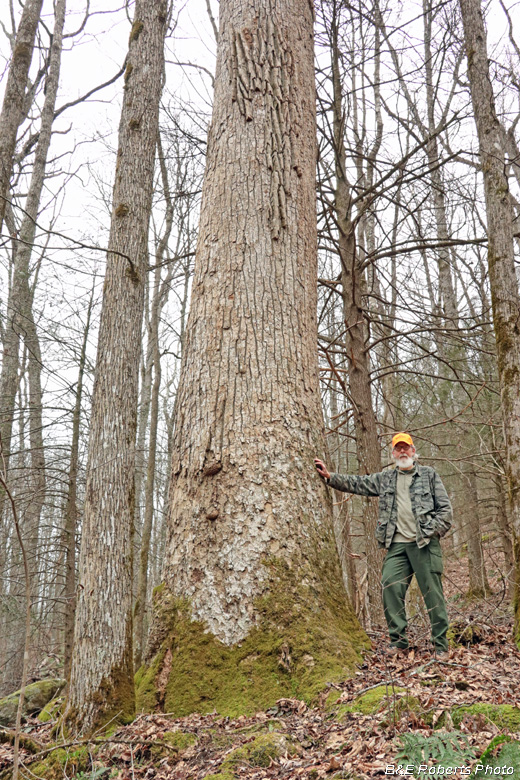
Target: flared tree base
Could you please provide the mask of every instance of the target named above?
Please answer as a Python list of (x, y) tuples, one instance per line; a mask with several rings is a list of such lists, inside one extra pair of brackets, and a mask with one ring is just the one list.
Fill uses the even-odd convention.
[(256, 625), (242, 641), (230, 647), (216, 639), (202, 622), (191, 620), (189, 600), (174, 597), (164, 584), (156, 589), (154, 596), (154, 617), (153, 642), (148, 652), (148, 660), (136, 674), (137, 711), (165, 711), (179, 717), (195, 712), (204, 714), (215, 711), (224, 716), (248, 715), (267, 708), (283, 697), (295, 697), (311, 703), (328, 684), (350, 676), (361, 652), (370, 645), (348, 602), (342, 582), (334, 565), (332, 572), (322, 567), (319, 597), (314, 586), (304, 585), (306, 572), (277, 559), (264, 561), (269, 573), (269, 590), (254, 603)]

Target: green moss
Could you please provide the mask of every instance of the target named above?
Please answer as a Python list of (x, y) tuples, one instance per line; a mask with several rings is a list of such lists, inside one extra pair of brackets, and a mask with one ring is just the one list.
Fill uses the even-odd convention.
[(156, 759), (171, 756), (173, 750), (180, 753), (198, 742), (197, 738), (193, 733), (178, 731), (168, 731), (163, 736), (160, 741), (169, 746), (152, 744), (151, 751), (152, 756)]
[(406, 689), (401, 687), (394, 687), (381, 685), (370, 690), (348, 703), (337, 704), (337, 692), (331, 692), (324, 708), (333, 715), (334, 719), (341, 722), (347, 719), (351, 713), (360, 713), (364, 715), (372, 715), (380, 711), (388, 721), (400, 717), (406, 712), (412, 711), (417, 713), (422, 709), (419, 700), (415, 697), (406, 695)]
[(456, 622), (451, 624), (447, 632), (447, 638), (450, 645), (456, 647), (463, 645), (469, 646), (481, 642), (483, 638), (483, 631), (481, 627), (475, 623), (468, 625), (463, 622)]
[(129, 39), (129, 44), (133, 41), (137, 41), (141, 32), (144, 28), (144, 23), (139, 20), (135, 20), (132, 26)]
[(142, 665), (135, 675), (135, 684), (137, 700), (137, 711), (153, 712), (157, 708), (158, 700), (158, 694), (156, 680), (158, 674), (162, 667), (167, 648), (165, 646), (155, 657), (149, 666)]
[(170, 731), (165, 733), (162, 739), (162, 741), (166, 742), (173, 747), (177, 748), (179, 751), (184, 750), (197, 742), (197, 738), (193, 733), (178, 731), (174, 732)]
[(295, 748), (285, 736), (278, 733), (260, 735), (250, 742), (232, 751), (226, 758), (222, 764), (221, 769), (224, 774), (229, 773), (233, 773), (234, 769), (242, 765), (245, 765), (265, 768), (270, 766), (271, 760), (275, 760), (288, 753), (295, 753)]
[[(27, 686), (24, 693), (23, 716), (30, 715), (40, 712), (55, 695), (61, 691), (65, 684), (65, 681), (60, 679), (47, 679), (38, 681)], [(0, 700), (0, 726), (12, 726), (15, 722), (20, 693), (20, 690)]]
[(234, 780), (234, 776), (232, 772), (225, 772), (221, 773), (206, 775), (202, 780)]
[(324, 553), (317, 569), (324, 578), (319, 593), (310, 585), (303, 585), (316, 579), (304, 566), (291, 568), (286, 563), (275, 560), (264, 561), (270, 581), (268, 594), (255, 600), (257, 625), (243, 641), (233, 646), (227, 646), (214, 637), (203, 623), (192, 620), (189, 601), (176, 598), (164, 587), (155, 590), (154, 598), (154, 624), (156, 628), (152, 635), (151, 658), (146, 667), (141, 668), (136, 676), (137, 706), (140, 711), (164, 710), (178, 717), (195, 712), (206, 713), (213, 712), (234, 717), (266, 709), (281, 697), (296, 697), (311, 703), (328, 682), (339, 682), (351, 673), (361, 651), (369, 644), (349, 605), (342, 584), (341, 575), (331, 563), (335, 556)]
[(84, 772), (88, 770), (91, 762), (88, 747), (84, 746), (73, 750), (68, 750), (60, 748), (51, 752), (42, 760), (30, 765), (31, 777), (37, 777), (43, 780), (63, 780), (64, 776), (72, 778), (77, 776), (80, 772)]
[(54, 698), (42, 709), (38, 716), (38, 720), (43, 723), (47, 723), (48, 722), (56, 719), (63, 703), (63, 698)]
[(454, 726), (458, 727), (466, 714), (474, 716), (478, 715), (482, 715), (501, 729), (508, 730), (514, 732), (520, 731), (520, 709), (507, 704), (501, 705), (496, 705), (484, 703), (477, 703), (454, 709), (451, 714)]

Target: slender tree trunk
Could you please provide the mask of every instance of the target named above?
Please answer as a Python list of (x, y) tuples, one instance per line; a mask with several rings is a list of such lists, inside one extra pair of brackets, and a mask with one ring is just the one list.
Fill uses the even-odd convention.
[(144, 512), (138, 572), (137, 597), (134, 613), (134, 634), (135, 650), (134, 657), (136, 670), (140, 666), (144, 649), (148, 610), (148, 580), (149, 558), (154, 512), (154, 488), (155, 484), (161, 375), (159, 339), (160, 313), (167, 297), (173, 271), (172, 265), (166, 279), (161, 283), (161, 267), (173, 226), (174, 207), (169, 185), (167, 170), (159, 132), (157, 144), (158, 155), (166, 209), (165, 227), (163, 235), (157, 246), (156, 261), (148, 338), (148, 347), (153, 378), (150, 394), (151, 401), (150, 410), (150, 427), (145, 490)]
[[(154, 619), (148, 651), (149, 669), (142, 677), (138, 701), (179, 713), (217, 709), (223, 712), (253, 711), (289, 692), (308, 697), (310, 680), (317, 684), (330, 660), (328, 674), (339, 675), (361, 634), (346, 600), (332, 527), (331, 503), (313, 467), (312, 455), (323, 452), (322, 419), (319, 399), (316, 342), (315, 94), (313, 60), (313, 10), (308, 0), (224, 0), (220, 5), (220, 28), (213, 117), (210, 132), (192, 296), (176, 408), (168, 541), (165, 555), (164, 586), (156, 592)], [(153, 702), (147, 699), (150, 680), (157, 682)]]
[[(56, 7), (55, 29), (54, 27), (41, 124), (29, 190), (27, 196), (24, 215), (15, 247), (13, 278), (7, 308), (7, 318), (4, 336), (4, 351), (0, 381), (0, 402), (1, 406), (0, 423), (3, 451), (7, 466), (9, 461), (15, 398), (18, 384), (19, 351), (20, 337), (26, 334), (28, 328), (27, 315), (32, 309), (32, 299), (29, 283), (29, 267), (36, 229), (36, 221), (44, 182), (47, 159), (51, 138), (61, 62), (62, 39), (65, 10), (65, 2), (60, 2)], [(36, 4), (28, 0), (26, 7)], [(40, 350), (36, 344), (35, 351)]]
[(137, 598), (134, 610), (135, 664), (136, 670), (141, 665), (145, 635), (145, 618), (147, 611), (148, 573), (148, 565), (153, 518), (154, 504), (154, 494), (159, 408), (159, 394), (161, 378), (161, 371), (159, 345), (159, 304), (160, 282), (160, 267), (156, 269), (154, 291), (153, 295), (149, 337), (151, 341), (153, 380), (151, 391), (150, 426), (145, 490), (144, 515), (142, 530), (138, 575)]
[(488, 265), (497, 353), (506, 450), (506, 469), (513, 534), (516, 571), (515, 610), (515, 638), (520, 647), (520, 392), (520, 332), (519, 323), (520, 299), (514, 263), (513, 228), (512, 210), (499, 121), (496, 114), (494, 97), (489, 72), (486, 38), (480, 0), (460, 0), (468, 65), (468, 73), (479, 144), (484, 184), (488, 234)]
[[(438, 126), (435, 116), (435, 95), (433, 65), (434, 60), (431, 45), (433, 14), (431, 0), (423, 0), (423, 7), (427, 112), (427, 127), (422, 128), (423, 137), (430, 136), (426, 148), (430, 173), (431, 189), (436, 225), (437, 237), (440, 243), (447, 243), (449, 239), (446, 201), (437, 136)], [(450, 257), (448, 246), (437, 249), (437, 257), (439, 277), (439, 288), (443, 313), (447, 326), (452, 328), (458, 325), (458, 310), (450, 265)]]
[(167, 18), (166, 2), (137, 0), (131, 33), (120, 127), (112, 215), (92, 403), (84, 517), (80, 558), (80, 588), (77, 605), (71, 677), (65, 719), (70, 726), (87, 733), (111, 718), (124, 719), (133, 716), (135, 704), (133, 677), (132, 627), (132, 535), (134, 519), (134, 481), (138, 383), (145, 278), (148, 254), (148, 230), (152, 199), (154, 163), (158, 129), (158, 116), (164, 60), (164, 40)]
[[(141, 373), (136, 447), (135, 466), (135, 529), (138, 536), (140, 535), (142, 522), (141, 511), (142, 489), (145, 472), (145, 465), (146, 435), (149, 418), (151, 395), (153, 364), (153, 354), (149, 337), (148, 337), (146, 350), (141, 360)], [(145, 281), (145, 297), (144, 310), (148, 310), (149, 286), (148, 274)]]
[(511, 600), (514, 596), (514, 578), (515, 568), (514, 549), (511, 528), (508, 511), (507, 494), (503, 479), (500, 474), (494, 478), (498, 506), (496, 522), (500, 530), (505, 567), (504, 575), (507, 583), (507, 592)]
[[(339, 251), (341, 263), (341, 277), (344, 321), (345, 325), (345, 348), (348, 360), (348, 371), (350, 395), (352, 399), (358, 462), (362, 473), (373, 473), (381, 470), (381, 460), (376, 421), (371, 394), (370, 373), (367, 346), (367, 337), (363, 299), (365, 283), (356, 250), (355, 228), (351, 216), (351, 196), (346, 174), (346, 153), (344, 137), (344, 122), (342, 92), (339, 65), (339, 51), (337, 37), (337, 28), (332, 28), (333, 108), (336, 182), (335, 203), (335, 213), (339, 234)], [(365, 547), (367, 563), (368, 614), (371, 625), (380, 625), (384, 623), (380, 582), (382, 558), (375, 536), (377, 521), (377, 505), (373, 500), (367, 499), (364, 513)]]
[(41, 515), (45, 501), (46, 491), (45, 456), (43, 434), (43, 403), (41, 378), (42, 366), (42, 359), (40, 342), (33, 313), (33, 294), (27, 296), (30, 305), (25, 316), (26, 329), (25, 340), (28, 356), (28, 369), (29, 401), (28, 418), (30, 453), (30, 493), (25, 512), (25, 523), (27, 528), (28, 542), (28, 548), (34, 560), (31, 575), (35, 576), (39, 569), (38, 556), (38, 542), (40, 531)]
[(65, 601), (64, 640), (64, 679), (68, 682), (70, 678), (74, 635), (74, 625), (76, 606), (76, 534), (78, 517), (77, 496), (77, 480), (79, 461), (79, 454), (81, 411), (81, 407), (83, 395), (83, 383), (87, 351), (87, 347), (94, 293), (93, 288), (87, 312), (87, 318), (84, 331), (79, 363), (75, 403), (73, 412), (71, 450), (68, 477), (68, 489), (65, 510), (65, 521), (63, 535), (63, 546), (65, 550), (65, 579), (63, 597)]
[(43, 0), (26, 0), (17, 32), (7, 79), (6, 89), (0, 116), (0, 230), (2, 228), (8, 196), (18, 129), (25, 116), (25, 100), (28, 76), (33, 54), (35, 38), (41, 11)]
[[(33, 294), (29, 285), (30, 263), (36, 229), (36, 223), (44, 181), (58, 87), (61, 62), (63, 28), (65, 16), (65, 0), (56, 3), (54, 26), (39, 137), (18, 241), (15, 246), (13, 279), (8, 302), (7, 320), (4, 338), (4, 355), (0, 380), (0, 427), (5, 468), (8, 474), (11, 450), (11, 441), (18, 379), (20, 340), (24, 339), (28, 360), (29, 387), (28, 420), (31, 468), (24, 473), (24, 484), (26, 498), (23, 503), (23, 529), (28, 556), (33, 562), (30, 573), (32, 578), (37, 565), (37, 545), (41, 512), (45, 497), (45, 464), (43, 440), (43, 418), (41, 376), (42, 361), (40, 345), (33, 314)], [(15, 678), (20, 656), (15, 653), (11, 657), (14, 666), (9, 674)], [(23, 627), (20, 623), (19, 642), (23, 647)], [(3, 501), (0, 495), (0, 513)]]
[(466, 532), (468, 555), (469, 595), (473, 597), (480, 598), (487, 596), (491, 591), (487, 577), (484, 560), (482, 541), (482, 534), (479, 515), (477, 474), (474, 466), (470, 464), (465, 471), (468, 482), (468, 489), (465, 493), (466, 500), (465, 505), (467, 518), (466, 523)]

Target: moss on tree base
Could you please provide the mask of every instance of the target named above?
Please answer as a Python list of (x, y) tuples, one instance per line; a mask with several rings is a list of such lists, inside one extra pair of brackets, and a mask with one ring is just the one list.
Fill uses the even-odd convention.
[(270, 584), (269, 593), (256, 599), (255, 606), (257, 625), (240, 643), (229, 647), (214, 637), (201, 622), (192, 620), (189, 601), (173, 596), (163, 584), (154, 592), (154, 621), (159, 627), (147, 662), (136, 674), (137, 711), (165, 711), (179, 717), (195, 712), (203, 714), (213, 712), (232, 717), (265, 709), (281, 697), (296, 697), (311, 703), (328, 682), (336, 682), (350, 675), (361, 650), (368, 648), (368, 640), (354, 616), (335, 567), (320, 571), (323, 589), (319, 594), (309, 585), (304, 585), (306, 572), (293, 569), (280, 560), (269, 560), (263, 564), (269, 568)]

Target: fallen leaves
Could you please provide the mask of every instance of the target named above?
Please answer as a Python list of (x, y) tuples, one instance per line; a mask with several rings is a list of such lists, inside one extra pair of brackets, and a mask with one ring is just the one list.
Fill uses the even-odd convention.
[[(386, 765), (394, 763), (399, 735), (409, 733), (432, 735), (434, 725), (441, 723), (443, 730), (453, 730), (456, 713), (465, 712), (458, 727), (478, 756), (501, 731), (484, 713), (466, 713), (467, 706), (478, 703), (518, 706), (520, 699), (520, 655), (512, 641), (511, 615), (499, 607), (501, 595), (467, 607), (467, 615), (462, 599), (448, 605), (463, 627), (479, 625), (478, 642), (451, 650), (449, 658), (441, 663), (432, 658), (427, 641), (429, 627), (413, 622), (410, 633), (415, 648), (408, 653), (390, 658), (381, 652), (387, 640), (380, 636), (374, 643), (374, 652), (368, 655), (351, 679), (330, 686), (319, 698), (320, 707), (312, 708), (298, 698), (281, 698), (268, 710), (234, 719), (198, 714), (177, 718), (162, 714), (139, 715), (131, 725), (122, 728), (105, 742), (92, 745), (93, 769), (107, 768), (113, 780), (203, 780), (207, 775), (218, 774), (225, 758), (238, 748), (248, 745), (259, 735), (280, 732), (287, 741), (288, 751), (264, 767), (254, 766), (246, 760), (238, 762), (233, 771), (237, 780), (318, 780), (353, 775), (361, 780), (368, 780), (385, 775)], [(384, 694), (371, 712), (344, 709), (382, 685)], [(25, 729), (43, 743), (50, 742), (52, 725), (43, 726), (32, 719)], [(461, 564), (458, 560), (448, 579), (448, 595), (460, 590)], [(0, 772), (12, 763), (12, 746), (0, 743)], [(180, 735), (177, 745), (170, 744), (172, 733)], [(31, 755), (22, 749), (23, 760), (29, 765)], [(284, 659), (289, 663), (290, 654), (288, 648)]]

